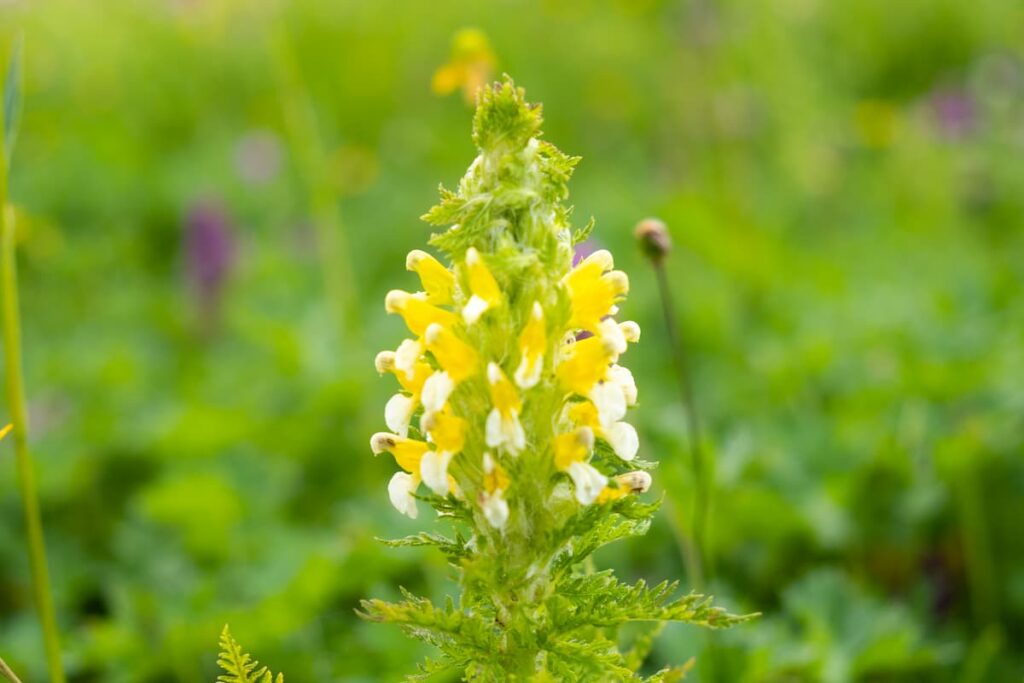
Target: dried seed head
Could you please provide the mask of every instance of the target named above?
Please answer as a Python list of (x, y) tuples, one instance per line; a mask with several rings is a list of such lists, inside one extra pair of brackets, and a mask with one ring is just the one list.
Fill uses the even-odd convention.
[(659, 264), (670, 253), (672, 245), (670, 237), (665, 223), (655, 218), (646, 218), (637, 224), (634, 234), (643, 253), (655, 264)]

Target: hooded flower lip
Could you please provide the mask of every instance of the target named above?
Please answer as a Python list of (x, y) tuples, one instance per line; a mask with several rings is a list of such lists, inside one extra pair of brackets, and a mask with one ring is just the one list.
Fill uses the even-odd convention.
[(471, 247), (466, 251), (465, 260), (471, 297), (462, 310), (462, 315), (467, 325), (472, 325), (489, 309), (500, 305), (502, 298), (500, 287), (483, 260), (476, 248)]
[(430, 325), (435, 324), (450, 326), (454, 324), (457, 320), (456, 316), (451, 312), (427, 302), (426, 295), (415, 295), (398, 289), (389, 291), (385, 300), (385, 308), (388, 313), (395, 313), (401, 316), (410, 330), (417, 336), (422, 337)]
[(398, 436), (394, 434), (384, 432), (380, 432), (373, 435), (371, 439), (371, 449), (376, 456), (386, 451), (393, 455), (397, 464), (405, 471), (411, 473), (418, 473), (420, 468), (420, 460), (429, 449), (429, 445), (425, 442)]
[(406, 266), (407, 270), (416, 272), (420, 279), (422, 287), (426, 295), (427, 303), (437, 306), (452, 305), (452, 298), (455, 282), (453, 273), (431, 255), (421, 250), (413, 250), (407, 255)]
[(632, 494), (640, 494), (648, 491), (652, 483), (651, 475), (644, 471), (632, 471), (614, 477), (615, 486), (606, 486), (599, 494), (597, 502), (601, 503), (620, 499)]

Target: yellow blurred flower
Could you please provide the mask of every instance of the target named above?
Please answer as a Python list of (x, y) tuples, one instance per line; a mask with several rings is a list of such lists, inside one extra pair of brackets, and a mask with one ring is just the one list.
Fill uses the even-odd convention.
[(461, 88), (466, 103), (473, 103), (479, 88), (486, 83), (491, 76), (496, 65), (496, 59), (488, 39), (484, 33), (474, 28), (466, 28), (457, 32), (453, 38), (450, 58), (448, 62), (437, 69), (434, 73), (431, 86), (434, 93), (443, 96), (448, 95)]

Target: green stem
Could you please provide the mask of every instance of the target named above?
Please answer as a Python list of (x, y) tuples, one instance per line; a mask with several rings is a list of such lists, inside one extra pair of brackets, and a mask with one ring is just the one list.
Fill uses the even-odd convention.
[(670, 287), (662, 260), (653, 260), (666, 327), (674, 363), (687, 426), (691, 456), (691, 466), (695, 489), (693, 513), (692, 541), (684, 546), (684, 553), (687, 557), (687, 570), (694, 588), (700, 589), (703, 583), (702, 554), (707, 550), (704, 546), (708, 504), (707, 485), (697, 409), (681, 334), (678, 329)]
[[(3, 285), (2, 301), (4, 350), (6, 370), (6, 389), (13, 430), (14, 447), (24, 513), (34, 598), (40, 619), (47, 661), (52, 683), (64, 683), (65, 678), (61, 662), (60, 645), (49, 578), (40, 508), (36, 488), (33, 463), (28, 451), (27, 435), (28, 423), (22, 368), (21, 339), (15, 249), (15, 231), (13, 211), (7, 202), (7, 174), (5, 149), (0, 132), (0, 252), (0, 273)], [(3, 131), (3, 114), (0, 110), (0, 131)]]
[(10, 668), (2, 658), (0, 658), (0, 676), (2, 676), (11, 683), (22, 683), (20, 679), (17, 676)]

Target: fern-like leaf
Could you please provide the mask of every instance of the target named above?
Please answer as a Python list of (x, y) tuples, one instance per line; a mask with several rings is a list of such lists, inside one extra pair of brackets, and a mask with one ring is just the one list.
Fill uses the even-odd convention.
[(217, 678), (217, 683), (284, 683), (284, 677), (282, 673), (278, 673), (276, 679), (267, 667), (262, 665), (243, 650), (230, 634), (229, 626), (225, 625), (220, 637), (220, 646), (221, 650), (218, 660), (218, 665), (226, 672)]

